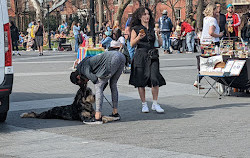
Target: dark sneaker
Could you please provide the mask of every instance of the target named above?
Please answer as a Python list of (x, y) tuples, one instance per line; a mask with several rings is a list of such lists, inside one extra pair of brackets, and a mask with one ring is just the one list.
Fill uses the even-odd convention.
[(98, 119), (92, 118), (93, 119), (85, 120), (83, 122), (84, 124), (93, 125), (94, 125), (97, 124), (95, 125), (102, 124), (103, 124), (102, 118)]
[(112, 114), (108, 116), (113, 117), (114, 121), (117, 121), (121, 119), (120, 115), (118, 114), (120, 113), (113, 114), (112, 112)]

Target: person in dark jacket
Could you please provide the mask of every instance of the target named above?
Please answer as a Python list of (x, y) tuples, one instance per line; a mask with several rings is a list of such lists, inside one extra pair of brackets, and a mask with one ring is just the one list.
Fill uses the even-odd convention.
[(167, 54), (167, 53), (170, 54), (170, 37), (172, 30), (173, 25), (171, 20), (168, 16), (168, 14), (167, 10), (165, 10), (162, 12), (162, 16), (160, 17), (158, 21), (161, 33), (162, 41), (163, 39), (163, 44), (162, 46), (164, 50), (164, 53)]
[(16, 49), (17, 53), (17, 55), (21, 55), (20, 56), (22, 55), (18, 52), (19, 51), (18, 47), (19, 33), (18, 29), (15, 25), (13, 21), (11, 21), (10, 24), (11, 33), (12, 43), (13, 55), (15, 55), (14, 49), (15, 51)]
[(109, 83), (111, 91), (112, 98), (113, 110), (112, 114), (110, 116), (114, 118), (114, 120), (120, 120), (120, 116), (118, 113), (118, 95), (117, 82), (122, 72), (125, 65), (125, 60), (126, 62), (125, 56), (121, 53), (117, 51), (109, 51), (92, 57), (88, 57), (84, 59), (78, 64), (77, 69), (76, 71), (71, 73), (71, 82), (75, 84), (82, 84), (82, 81), (86, 83), (90, 80), (94, 83), (95, 87), (96, 95), (96, 108), (95, 119), (91, 120), (85, 121), (82, 123), (89, 124), (102, 124), (102, 119), (101, 114), (102, 110), (103, 98), (104, 97), (103, 92), (107, 85), (109, 80)]

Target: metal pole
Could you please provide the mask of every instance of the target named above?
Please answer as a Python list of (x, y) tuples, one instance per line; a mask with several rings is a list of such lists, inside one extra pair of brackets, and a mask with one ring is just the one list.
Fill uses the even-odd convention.
[(94, 7), (94, 0), (90, 0), (90, 30), (91, 30), (90, 34), (92, 37), (93, 43), (95, 46), (95, 22)]
[(48, 29), (47, 27), (48, 31), (48, 36), (49, 48), (51, 51), (51, 44), (50, 31), (49, 18), (49, 4), (47, 4), (47, 12), (48, 10), (47, 15), (47, 25)]

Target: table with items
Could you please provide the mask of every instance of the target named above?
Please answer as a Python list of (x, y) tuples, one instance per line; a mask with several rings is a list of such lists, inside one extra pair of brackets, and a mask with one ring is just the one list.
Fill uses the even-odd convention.
[[(204, 54), (197, 56), (197, 60), (198, 76), (203, 77), (209, 82), (206, 77), (212, 78), (215, 82), (213, 83), (209, 83), (210, 87), (209, 90), (212, 89), (217, 90), (213, 87), (216, 81), (228, 87), (238, 88), (244, 90), (250, 89), (250, 58), (248, 58), (250, 52), (248, 51), (249, 47), (248, 43), (237, 42), (230, 40), (225, 40), (220, 42), (220, 47), (216, 48), (213, 44), (209, 45), (203, 45)], [(205, 95), (209, 92), (208, 91)]]

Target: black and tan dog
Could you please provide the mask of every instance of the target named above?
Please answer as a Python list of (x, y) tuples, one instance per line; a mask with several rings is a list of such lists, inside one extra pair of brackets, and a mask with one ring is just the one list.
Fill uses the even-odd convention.
[[(55, 107), (47, 111), (45, 111), (41, 113), (29, 112), (31, 113), (24, 113), (19, 116), (22, 118), (30, 118), (49, 119), (56, 119), (73, 120), (77, 120), (81, 121), (88, 120), (94, 118), (95, 115), (95, 111), (92, 104), (93, 103), (95, 102), (95, 97), (90, 88), (85, 85), (80, 87), (80, 88), (77, 92), (73, 103), (69, 105)], [(104, 123), (114, 121), (114, 117), (104, 116), (103, 115), (102, 119)]]
[(95, 111), (92, 104), (93, 103), (95, 102), (95, 97), (90, 88), (85, 85), (83, 86), (81, 86), (79, 90), (78, 90), (74, 99), (74, 101), (72, 104), (63, 106), (58, 106), (51, 109), (47, 111), (45, 111), (39, 114), (34, 112), (26, 113), (21, 114), (21, 117), (24, 118), (31, 118), (50, 119), (55, 119), (74, 120), (78, 120), (82, 121), (84, 120), (93, 118), (95, 114)]

